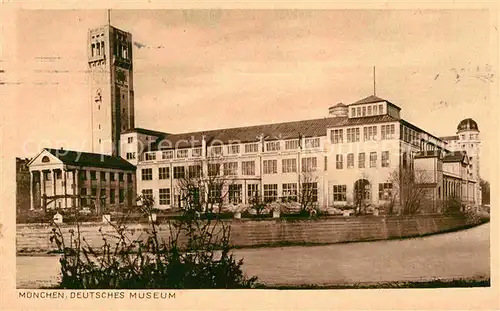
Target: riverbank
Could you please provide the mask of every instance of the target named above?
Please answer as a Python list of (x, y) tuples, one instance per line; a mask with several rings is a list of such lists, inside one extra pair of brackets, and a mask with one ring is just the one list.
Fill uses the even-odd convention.
[[(258, 282), (267, 288), (302, 288), (309, 286), (327, 288), (343, 288), (355, 284), (365, 286), (380, 285), (394, 283), (403, 284), (407, 282), (431, 282), (436, 279), (445, 280), (472, 280), (483, 281), (490, 278), (490, 224), (487, 223), (476, 227), (455, 232), (410, 239), (326, 245), (305, 247), (301, 246), (239, 249), (234, 250), (235, 257), (244, 259), (243, 269), (247, 275), (259, 277)], [(30, 288), (53, 287), (59, 282), (59, 255), (50, 256), (17, 256), (17, 288)]]
[[(462, 216), (430, 215), (420, 215), (411, 217), (389, 216), (332, 217), (312, 219), (291, 220), (277, 219), (255, 220), (221, 220), (226, 224), (231, 223), (231, 244), (238, 248), (242, 248), (302, 245), (325, 245), (339, 243), (359, 242), (397, 239), (422, 236), (464, 229), (479, 224), (480, 220), (472, 223), (466, 218)], [(49, 239), (52, 233), (52, 227), (46, 224), (18, 224), (16, 235), (16, 254), (29, 253), (46, 253), (56, 251), (56, 245), (52, 244)], [(101, 246), (103, 235), (112, 240), (114, 232), (114, 228), (108, 224), (85, 224), (80, 227), (81, 234), (92, 247), (97, 249)], [(127, 233), (131, 239), (144, 239), (147, 235), (146, 230), (150, 227), (146, 224), (129, 224)], [(159, 224), (159, 236), (167, 241), (171, 232), (170, 224)], [(61, 230), (66, 240), (69, 240), (70, 232), (76, 230), (75, 226), (69, 225), (61, 225)]]

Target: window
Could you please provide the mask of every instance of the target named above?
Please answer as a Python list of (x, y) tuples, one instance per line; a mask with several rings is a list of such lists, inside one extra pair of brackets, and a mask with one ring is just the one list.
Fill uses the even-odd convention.
[(394, 124), (390, 124), (392, 125), (382, 125), (381, 128), (381, 139), (386, 140), (395, 138), (395, 128)]
[(222, 200), (222, 189), (221, 185), (210, 185), (209, 188), (209, 196), (208, 194), (209, 203), (220, 203)]
[(293, 140), (289, 140), (285, 141), (285, 150), (294, 150), (299, 148), (299, 140), (297, 139)]
[(356, 109), (355, 108), (351, 108), (351, 113), (352, 117), (355, 117), (356, 115)]
[(372, 115), (372, 106), (368, 106), (367, 109), (367, 115), (370, 116)]
[(318, 191), (317, 182), (310, 182), (308, 183), (303, 183), (302, 186), (302, 194), (303, 200), (305, 200), (309, 202), (317, 202), (318, 200)]
[(119, 189), (119, 203), (123, 203), (125, 198), (125, 196), (124, 189)]
[(119, 181), (124, 181), (124, 173), (120, 173), (118, 174), (119, 178)]
[(343, 167), (343, 155), (339, 154), (337, 154), (336, 157), (336, 169), (342, 169)]
[(136, 153), (134, 152), (127, 152), (126, 154), (126, 158), (127, 160), (131, 160), (136, 158)]
[(383, 114), (383, 105), (381, 104), (378, 105), (379, 114)]
[(309, 157), (305, 158), (302, 158), (302, 172), (311, 172), (316, 170), (317, 168), (317, 158), (315, 157)]
[(392, 194), (392, 183), (379, 183), (379, 200), (389, 200)]
[(213, 156), (218, 156), (222, 155), (222, 146), (212, 146), (210, 149), (210, 154)]
[(53, 178), (51, 178), (51, 173), (50, 171), (46, 171), (42, 174), (44, 174), (44, 180), (49, 181)]
[(240, 184), (230, 184), (229, 187), (228, 191), (229, 199), (229, 203), (236, 204), (238, 204), (242, 202), (242, 185)]
[(356, 110), (356, 115), (359, 117), (361, 117), (361, 107), (357, 107)]
[(334, 144), (343, 143), (343, 130), (341, 129), (337, 129), (339, 130), (332, 130), (331, 133), (331, 142)]
[(263, 163), (263, 174), (276, 174), (277, 172), (277, 160), (264, 160)]
[(201, 165), (191, 165), (189, 166), (188, 167), (188, 174), (189, 178), (199, 178), (201, 177), (201, 173), (202, 169)]
[(347, 168), (349, 169), (354, 168), (354, 155), (353, 153), (349, 153), (348, 155), (347, 153)]
[(403, 168), (406, 168), (407, 166), (407, 154), (405, 151), (402, 156), (402, 164)]
[(159, 205), (170, 205), (170, 189), (168, 188), (163, 188), (159, 189)]
[(378, 106), (376, 105), (374, 105), (373, 108), (373, 113), (374, 115), (378, 115), (378, 108), (377, 110)]
[(208, 166), (208, 175), (211, 176), (218, 176), (220, 173), (220, 164), (218, 163), (209, 163)]
[(257, 184), (248, 184), (247, 187), (247, 199), (249, 202), (256, 201), (256, 200), (259, 196), (259, 185)]
[(341, 202), (345, 202), (346, 200), (346, 185), (333, 185), (333, 201)]
[(358, 156), (358, 168), (365, 168), (365, 153), (359, 153)]
[(377, 126), (368, 126), (363, 128), (364, 135), (364, 139), (365, 141), (369, 141), (376, 140), (377, 138)]
[(280, 149), (280, 142), (278, 141), (275, 141), (271, 142), (267, 142), (266, 145), (266, 151), (279, 151)]
[(171, 150), (167, 150), (169, 151), (163, 151), (162, 154), (162, 159), (173, 159), (173, 151)]
[(282, 185), (282, 199), (285, 201), (297, 201), (297, 184), (295, 183), (285, 183), (283, 184)]
[(58, 179), (62, 179), (62, 171), (60, 170), (56, 170), (54, 171), (55, 173), (55, 178)]
[(366, 107), (362, 107), (362, 115), (363, 117), (366, 116)]
[(276, 184), (264, 184), (264, 202), (274, 202), (277, 200), (278, 192), (278, 185)]
[(245, 153), (257, 153), (259, 148), (258, 149), (259, 144), (257, 143), (250, 143), (245, 145)]
[(91, 196), (95, 198), (96, 196), (97, 198), (97, 188), (92, 188), (91, 191)]
[(169, 179), (170, 177), (170, 172), (169, 167), (159, 167), (158, 170), (159, 179)]
[(104, 172), (100, 172), (100, 180), (102, 181), (106, 181), (106, 173)]
[(195, 158), (203, 156), (202, 155), (202, 148), (196, 148), (192, 149), (192, 157), (196, 157)]
[(85, 170), (83, 170), (79, 172), (79, 176), (80, 180), (87, 180), (87, 175)]
[(376, 167), (377, 157), (377, 153), (375, 152), (371, 152), (370, 155), (370, 167), (372, 168)]
[(297, 159), (293, 158), (291, 159), (282, 159), (282, 172), (285, 173), (293, 173), (297, 172)]
[(114, 189), (110, 189), (110, 204), (115, 204), (115, 200), (116, 190)]
[(176, 158), (187, 158), (188, 156), (188, 149), (180, 149), (176, 150)]
[(177, 166), (173, 167), (173, 178), (176, 179), (180, 179), (185, 177), (185, 167), (183, 166)]
[(91, 180), (96, 180), (97, 179), (96, 175), (96, 171), (90, 171), (90, 174)]
[(127, 173), (127, 181), (128, 183), (132, 183), (132, 173)]
[(82, 197), (80, 201), (82, 206), (87, 206), (87, 197), (86, 199), (87, 193), (87, 189), (85, 188), (81, 188), (80, 190), (80, 194)]
[(347, 142), (359, 142), (360, 138), (360, 128), (351, 128), (347, 129)]
[(239, 154), (240, 152), (240, 145), (229, 145), (228, 144), (227, 149), (228, 154)]
[(320, 138), (306, 138), (305, 141), (305, 148), (308, 149), (315, 148), (319, 148), (320, 146)]
[(145, 155), (145, 160), (148, 161), (156, 160), (156, 153), (154, 152), (146, 152)]
[(113, 172), (110, 172), (109, 175), (110, 175), (110, 179), (111, 181), (115, 181), (116, 180), (116, 176), (114, 175), (117, 175)]
[(389, 152), (387, 151), (383, 151), (381, 155), (381, 166), (384, 167), (389, 167)]
[(224, 163), (223, 166), (224, 175), (229, 176), (234, 176), (238, 174), (238, 162), (226, 162), (228, 163)]
[(255, 175), (255, 161), (244, 161), (240, 164), (242, 164), (242, 175)]
[(128, 136), (127, 141), (129, 144), (133, 142), (133, 137), (129, 137)]
[(143, 197), (147, 199), (153, 200), (154, 199), (153, 194), (153, 190), (151, 189), (143, 189), (142, 192)]
[(460, 136), (462, 140), (465, 140), (465, 134), (461, 134)]
[(142, 172), (142, 180), (152, 180), (152, 168), (145, 168), (147, 169), (142, 169), (141, 174)]

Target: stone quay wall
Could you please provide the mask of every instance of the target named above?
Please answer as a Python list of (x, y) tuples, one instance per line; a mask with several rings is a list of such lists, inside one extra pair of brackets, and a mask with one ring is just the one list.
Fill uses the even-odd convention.
[[(395, 239), (409, 237), (415, 237), (465, 228), (472, 225), (463, 217), (457, 217), (441, 215), (424, 215), (410, 217), (388, 216), (332, 217), (296, 220), (284, 219), (249, 220), (223, 220), (224, 224), (230, 222), (231, 228), (231, 243), (237, 247), (251, 247), (264, 246), (326, 244), (380, 240)], [(27, 253), (44, 253), (56, 250), (56, 244), (49, 241), (53, 226), (45, 224), (18, 224), (16, 235), (16, 250), (18, 254)], [(103, 237), (113, 244), (116, 240), (113, 236), (117, 234), (111, 225), (103, 223), (85, 223), (80, 226), (80, 233), (92, 247), (97, 248), (103, 245)], [(151, 228), (150, 224), (127, 224), (127, 235), (132, 239), (144, 239)], [(70, 237), (70, 229), (76, 230), (76, 225), (61, 224), (60, 228), (68, 246)], [(160, 237), (167, 240), (171, 233), (168, 222), (158, 226)]]

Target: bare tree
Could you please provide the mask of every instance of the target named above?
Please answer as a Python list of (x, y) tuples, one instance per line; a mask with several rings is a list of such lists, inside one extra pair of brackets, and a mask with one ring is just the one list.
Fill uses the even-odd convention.
[(395, 171), (391, 174), (390, 181), (393, 184), (389, 194), (389, 200), (394, 203), (398, 200), (401, 206), (401, 214), (411, 215), (420, 212), (425, 203), (428, 203), (427, 199), (430, 190), (434, 188), (432, 185), (432, 178), (427, 171), (419, 169), (405, 168), (401, 167), (400, 169)]
[(219, 213), (222, 211), (229, 192), (228, 187), (232, 182), (221, 158), (211, 157), (204, 160), (200, 160), (188, 166), (183, 177), (178, 180), (177, 189), (181, 196), (181, 200), (185, 209), (194, 213), (205, 213), (210, 214)]
[(300, 212), (305, 213), (314, 210), (318, 201), (318, 178), (314, 175), (313, 170), (307, 169), (303, 169), (300, 175), (300, 179), (298, 197), (298, 202), (300, 205)]

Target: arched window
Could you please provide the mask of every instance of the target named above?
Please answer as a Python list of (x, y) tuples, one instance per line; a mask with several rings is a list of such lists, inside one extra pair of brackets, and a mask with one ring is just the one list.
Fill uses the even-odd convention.
[(42, 162), (45, 163), (50, 162), (50, 160), (48, 156), (44, 156), (42, 159)]

